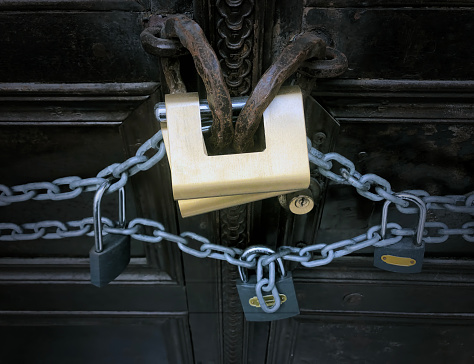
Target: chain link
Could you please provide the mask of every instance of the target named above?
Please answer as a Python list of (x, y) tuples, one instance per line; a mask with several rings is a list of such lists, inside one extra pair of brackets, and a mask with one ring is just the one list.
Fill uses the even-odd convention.
[[(121, 163), (115, 163), (105, 168), (94, 177), (83, 179), (77, 176), (63, 177), (50, 182), (38, 182), (10, 187), (0, 184), (0, 207), (16, 202), (26, 201), (31, 199), (40, 200), (62, 200), (74, 198), (84, 192), (94, 191), (109, 178), (119, 179), (107, 189), (109, 193), (116, 191), (126, 185), (129, 177), (141, 171), (149, 169), (162, 159), (166, 153), (161, 130), (139, 148), (134, 156)], [(380, 176), (371, 173), (363, 175), (356, 170), (353, 162), (341, 155), (333, 152), (325, 154), (311, 146), (311, 142), (308, 137), (308, 151), (309, 161), (316, 165), (320, 174), (337, 183), (351, 185), (356, 188), (359, 194), (373, 201), (388, 200), (396, 204), (397, 208), (404, 213), (417, 213), (418, 209), (408, 207), (408, 202), (396, 196), (392, 190), (389, 182)], [(425, 190), (406, 191), (421, 197), (429, 209), (445, 209), (452, 212), (469, 214), (474, 215), (474, 192), (468, 195), (436, 196), (430, 196)], [(333, 172), (333, 161), (341, 165), (340, 174)], [(145, 156), (150, 151), (156, 151), (151, 157)], [(158, 236), (150, 239), (150, 243), (157, 240)], [(70, 191), (63, 191), (65, 185)], [(227, 259), (232, 259), (231, 255), (227, 255)]]
[[(450, 228), (445, 224), (441, 222), (426, 222), (425, 224), (424, 237), (421, 239), (426, 243), (442, 243), (446, 241), (449, 237), (459, 235), (463, 237), (466, 241), (470, 242), (474, 242), (474, 222), (468, 222), (463, 224), (461, 228)], [(414, 229), (410, 229), (392, 228), (390, 234), (401, 237), (406, 236), (414, 236), (416, 233)], [(433, 229), (437, 229), (432, 232), (429, 231)]]
[[(184, 232), (178, 235), (167, 232), (162, 224), (153, 220), (142, 218), (136, 218), (132, 220), (124, 227), (118, 227), (116, 223), (106, 217), (102, 217), (103, 229), (104, 234), (115, 234), (128, 235), (137, 240), (149, 243), (158, 243), (164, 240), (177, 244), (183, 252), (199, 258), (209, 258), (226, 261), (233, 265), (249, 269), (256, 269), (258, 261), (262, 266), (268, 266), (280, 259), (297, 262), (306, 267), (313, 267), (327, 265), (335, 259), (372, 246), (376, 247), (392, 245), (400, 241), (403, 236), (414, 236), (416, 232), (412, 229), (403, 228), (398, 224), (390, 222), (387, 226), (392, 236), (384, 239), (380, 236), (380, 225), (373, 226), (364, 234), (348, 239), (329, 244), (313, 244), (302, 248), (286, 246), (281, 246), (275, 253), (259, 254), (253, 254), (244, 259), (238, 259), (245, 253), (242, 249), (213, 244), (205, 237), (191, 232)], [(14, 241), (42, 239), (57, 239), (84, 236), (93, 236), (93, 218), (89, 217), (78, 221), (62, 222), (53, 220), (19, 225), (11, 223), (0, 223), (0, 241)], [(462, 236), (466, 241), (474, 242), (474, 222), (467, 222), (460, 228), (449, 228), (446, 224), (438, 222), (426, 222), (423, 240), (426, 243), (442, 243), (452, 236)], [(274, 277), (270, 276), (268, 282), (263, 286), (264, 290), (272, 290), (274, 283)], [(201, 244), (197, 247), (189, 246), (192, 241)]]
[[(279, 259), (297, 262), (306, 267), (314, 267), (328, 264), (335, 259), (371, 246), (385, 246), (397, 243), (405, 236), (415, 236), (414, 229), (403, 229), (400, 225), (393, 223), (387, 224), (392, 236), (384, 239), (379, 234), (380, 226), (374, 226), (362, 235), (330, 244), (314, 244), (302, 248), (282, 246), (273, 254), (253, 254), (245, 259), (239, 259), (246, 252), (240, 249), (213, 244), (206, 238), (190, 231), (177, 235), (167, 232), (161, 223), (149, 219), (137, 218), (131, 221), (124, 227), (118, 227), (109, 219), (102, 217), (103, 233), (128, 235), (135, 239), (149, 243), (158, 243), (164, 240), (177, 244), (180, 250), (196, 257), (222, 260), (243, 268), (255, 269), (258, 263), (265, 267), (274, 266), (274, 262)], [(110, 192), (116, 191), (127, 183), (129, 176), (150, 168), (163, 158), (165, 150), (160, 131), (142, 145), (134, 156), (122, 163), (115, 163), (103, 169), (96, 177), (83, 179), (76, 176), (60, 178), (50, 182), (30, 183), (9, 188), (0, 184), (0, 206), (31, 199), (42, 200), (62, 200), (76, 197), (83, 192), (95, 190), (107, 179), (112, 177), (119, 180), (109, 188)], [(407, 207), (408, 203), (395, 195), (388, 181), (374, 174), (360, 174), (350, 160), (336, 153), (324, 154), (312, 147), (308, 139), (309, 160), (318, 167), (320, 173), (335, 182), (354, 186), (359, 194), (373, 201), (388, 200), (395, 203), (398, 209), (405, 214), (417, 213), (419, 209)], [(19, 225), (11, 223), (0, 223), (0, 241), (11, 241), (43, 239), (59, 239), (93, 234), (93, 218), (86, 218), (81, 220), (64, 223), (53, 220)], [(430, 196), (428, 192), (421, 190), (404, 191), (417, 196), (424, 201), (428, 209), (445, 209), (449, 211), (474, 215), (474, 194), (442, 196)], [(423, 240), (426, 243), (442, 243), (452, 236), (460, 236), (470, 242), (474, 242), (474, 222), (467, 222), (460, 228), (449, 228), (446, 224), (438, 222), (426, 222)], [(260, 281), (267, 280), (260, 288), (267, 292), (273, 289), (275, 280), (274, 271), (270, 269), (269, 279), (261, 277)], [(342, 167), (339, 174), (333, 172), (333, 162), (339, 163)], [(192, 240), (201, 244), (197, 249), (189, 245)], [(151, 158), (144, 155), (154, 149), (155, 153)], [(63, 186), (67, 186), (71, 191), (63, 191)]]
[[(442, 210), (444, 209), (453, 212), (474, 215), (474, 192), (464, 195), (433, 196), (429, 195), (428, 191), (420, 190), (407, 190), (402, 192), (412, 194), (421, 198), (426, 205), (428, 210)], [(418, 213), (418, 208), (408, 208), (397, 206), (397, 209), (404, 214), (414, 214)]]
[[(333, 181), (339, 184), (351, 185), (355, 188), (359, 194), (373, 201), (377, 201), (388, 200), (396, 204), (398, 210), (406, 214), (413, 214), (418, 213), (419, 208), (408, 207), (408, 202), (396, 196), (392, 190), (389, 182), (380, 176), (371, 173), (363, 175), (356, 170), (354, 165), (350, 160), (339, 154), (333, 152), (325, 154), (312, 147), (310, 139), (307, 139), (310, 163), (316, 165), (320, 174)], [(428, 210), (443, 209), (457, 213), (464, 213), (474, 215), (474, 191), (467, 195), (431, 196), (426, 191), (420, 190), (410, 190), (402, 192), (413, 194), (421, 198), (425, 203)], [(342, 167), (339, 174), (332, 171), (333, 167), (333, 161), (339, 163)], [(372, 188), (375, 192), (371, 192)]]
[[(129, 177), (141, 171), (148, 170), (162, 159), (166, 153), (161, 130), (148, 140), (137, 150), (136, 155), (128, 159), (122, 163), (115, 163), (101, 170), (96, 177), (82, 179), (81, 177), (74, 176), (59, 178), (51, 182), (36, 182), (10, 187), (0, 184), (0, 206), (5, 206), (13, 203), (25, 201), (32, 199), (37, 200), (50, 200), (57, 201), (75, 198), (83, 192), (95, 191), (105, 180), (113, 177), (119, 180), (110, 186), (108, 193), (116, 191), (126, 185)], [(146, 154), (152, 151), (156, 152), (149, 158)]]

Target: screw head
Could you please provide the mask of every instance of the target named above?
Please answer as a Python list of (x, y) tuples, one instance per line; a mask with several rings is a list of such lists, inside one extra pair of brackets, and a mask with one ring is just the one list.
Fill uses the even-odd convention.
[(312, 143), (317, 146), (318, 146), (324, 143), (327, 137), (325, 133), (321, 132), (316, 132), (318, 133), (313, 134), (312, 139)]

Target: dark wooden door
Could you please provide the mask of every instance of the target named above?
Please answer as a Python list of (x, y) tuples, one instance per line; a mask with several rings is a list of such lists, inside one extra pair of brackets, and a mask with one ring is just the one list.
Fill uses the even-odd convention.
[[(318, 80), (311, 94), (337, 121), (338, 125), (321, 125), (316, 116), (308, 115), (308, 130), (327, 134), (323, 149), (334, 150), (352, 160), (361, 173), (375, 173), (389, 180), (394, 191), (422, 189), (433, 195), (467, 194), (473, 190), (474, 136), (473, 118), (474, 50), (470, 36), (474, 25), (474, 10), (470, 1), (360, 2), (349, 0), (323, 1), (131, 1), (4, 2), (0, 3), (0, 112), (1, 184), (9, 186), (70, 176), (93, 177), (106, 166), (129, 158), (159, 127), (153, 114), (154, 103), (162, 100), (164, 91), (158, 59), (143, 51), (139, 36), (153, 14), (185, 13), (202, 26), (221, 63), (232, 96), (248, 95), (265, 69), (293, 37), (303, 31), (314, 31), (332, 40), (331, 45), (345, 53), (350, 65), (345, 74), (333, 80)], [(316, 363), (468, 363), (473, 361), (473, 246), (458, 236), (427, 248), (423, 273), (408, 275), (385, 272), (372, 267), (372, 248), (338, 259), (326, 266), (310, 269), (291, 264), (301, 314), (294, 318), (268, 323), (245, 322), (235, 287), (236, 267), (210, 259), (200, 259), (182, 253), (172, 243), (148, 244), (132, 240), (132, 260), (126, 271), (107, 287), (99, 289), (89, 283), (88, 252), (93, 243), (91, 236), (56, 240), (0, 241), (0, 324), (2, 348), (1, 363)], [(256, 243), (272, 246), (329, 243), (359, 235), (380, 222), (381, 205), (361, 197), (352, 187), (323, 183), (323, 198), (311, 215), (295, 216), (282, 209), (276, 198), (185, 219), (181, 218), (172, 198), (167, 158), (156, 166), (131, 178), (127, 193), (129, 219), (138, 216), (161, 221), (169, 232), (195, 231), (215, 243), (243, 248)], [(27, 201), (0, 207), (0, 221), (19, 224), (47, 220), (72, 221), (92, 215), (92, 194), (85, 192), (75, 199), (62, 201)], [(454, 228), (472, 220), (472, 216), (441, 211), (427, 217)], [(189, 90), (203, 92), (189, 56), (183, 57), (183, 73)], [(116, 216), (116, 198), (104, 200), (104, 215)], [(0, 230), (1, 235), (11, 234), (7, 228)]]

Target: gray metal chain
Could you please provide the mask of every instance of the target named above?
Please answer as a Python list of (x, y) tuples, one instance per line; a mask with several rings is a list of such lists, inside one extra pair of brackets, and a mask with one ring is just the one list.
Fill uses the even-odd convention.
[[(373, 201), (388, 200), (396, 204), (399, 211), (408, 214), (413, 214), (419, 211), (417, 208), (408, 208), (408, 202), (396, 196), (392, 190), (389, 182), (380, 176), (371, 173), (363, 175), (356, 170), (353, 162), (341, 155), (333, 152), (325, 154), (312, 147), (309, 137), (308, 140), (309, 161), (317, 166), (319, 173), (329, 179), (339, 184), (351, 185), (356, 188), (357, 192), (361, 195)], [(408, 191), (403, 191), (422, 198), (426, 205), (427, 209), (446, 209), (453, 212), (470, 214), (474, 216), (474, 191), (466, 195), (430, 196), (427, 191), (419, 190), (412, 190)], [(340, 174), (333, 172), (333, 161), (337, 162), (344, 168), (340, 168)], [(371, 192), (372, 188), (375, 192)]]
[[(31, 199), (38, 200), (50, 200), (57, 201), (75, 198), (83, 192), (94, 191), (109, 178), (113, 177), (119, 180), (111, 185), (108, 191), (110, 193), (118, 190), (127, 184), (129, 177), (141, 171), (148, 170), (162, 159), (166, 153), (164, 143), (162, 143), (162, 135), (161, 130), (141, 145), (134, 156), (121, 163), (115, 163), (105, 168), (98, 173), (96, 177), (82, 179), (84, 178), (76, 176), (63, 177), (50, 182), (36, 182), (10, 187), (0, 184), (0, 206), (5, 206), (12, 203), (26, 201)], [(156, 152), (150, 157), (146, 155), (151, 150)]]
[[(129, 176), (150, 168), (163, 158), (166, 152), (160, 131), (142, 145), (134, 156), (122, 163), (112, 164), (98, 173), (97, 177), (84, 179), (75, 176), (61, 178), (51, 182), (32, 183), (11, 187), (0, 185), (0, 206), (31, 199), (42, 200), (61, 200), (73, 198), (86, 191), (94, 191), (107, 179), (113, 177), (119, 180), (109, 187), (108, 191), (113, 192), (126, 185)], [(165, 240), (176, 243), (182, 251), (200, 258), (210, 258), (227, 261), (231, 264), (245, 268), (256, 268), (257, 256), (253, 255), (249, 261), (240, 259), (244, 251), (240, 249), (211, 244), (208, 239), (192, 232), (187, 232), (177, 235), (166, 232), (162, 224), (149, 219), (137, 218), (129, 222), (125, 228), (118, 228), (110, 219), (102, 218), (105, 233), (129, 235), (135, 239), (150, 243), (157, 243)], [(316, 244), (301, 248), (286, 246), (280, 247), (277, 252), (261, 257), (263, 266), (268, 266), (279, 258), (297, 262), (307, 267), (313, 267), (329, 264), (332, 260), (370, 246), (387, 246), (400, 241), (402, 237), (414, 235), (415, 231), (411, 229), (402, 229), (400, 225), (389, 222), (388, 227), (394, 237), (383, 240), (378, 232), (381, 226), (374, 226), (362, 235), (330, 244)], [(374, 201), (388, 200), (395, 203), (400, 211), (407, 214), (416, 213), (419, 209), (407, 207), (409, 203), (396, 196), (387, 180), (374, 174), (359, 174), (351, 161), (337, 153), (324, 154), (312, 147), (308, 138), (309, 161), (317, 166), (320, 173), (335, 182), (354, 186), (359, 194)], [(93, 218), (86, 218), (81, 220), (64, 223), (57, 221), (46, 221), (19, 225), (11, 223), (0, 223), (0, 241), (12, 241), (42, 239), (59, 239), (93, 234)], [(457, 213), (474, 214), (474, 195), (430, 196), (425, 190), (405, 191), (421, 197), (429, 209), (444, 209)], [(440, 243), (446, 241), (450, 236), (459, 235), (469, 242), (474, 242), (474, 222), (467, 222), (461, 228), (451, 229), (444, 223), (436, 222), (427, 222), (423, 240), (427, 243)], [(332, 171), (333, 167), (332, 160), (342, 165), (339, 175)], [(188, 238), (201, 243), (198, 250), (189, 245)], [(272, 290), (274, 279), (264, 286), (264, 290)], [(144, 155), (152, 149), (156, 151), (152, 158)], [(68, 186), (70, 191), (61, 192), (61, 186)], [(151, 234), (141, 231), (153, 229)], [(434, 229), (438, 229), (432, 232), (433, 236), (427, 234)], [(373, 188), (375, 192), (369, 192)], [(11, 233), (5, 234), (5, 230)]]
[[(105, 168), (94, 177), (84, 179), (77, 176), (62, 177), (51, 182), (36, 182), (10, 187), (0, 184), (0, 207), (16, 202), (20, 202), (32, 199), (37, 200), (62, 200), (75, 198), (83, 192), (94, 191), (109, 178), (119, 179), (108, 189), (109, 193), (116, 191), (126, 185), (129, 177), (141, 171), (149, 169), (161, 160), (166, 152), (161, 131), (160, 131), (142, 145), (134, 156), (121, 163), (115, 163)], [(381, 177), (371, 173), (363, 175), (356, 171), (353, 163), (342, 155), (333, 152), (324, 154), (311, 146), (311, 142), (308, 137), (308, 151), (309, 161), (317, 166), (320, 173), (329, 179), (337, 183), (351, 185), (356, 188), (357, 192), (363, 196), (373, 201), (388, 200), (396, 204), (397, 208), (404, 213), (417, 213), (417, 208), (408, 208), (408, 202), (396, 196), (392, 190), (389, 182)], [(427, 209), (446, 209), (453, 212), (464, 213), (474, 215), (474, 192), (469, 195), (431, 196), (425, 191), (419, 190), (407, 191), (422, 198), (427, 205)], [(333, 165), (332, 160), (343, 166), (338, 174), (332, 171)], [(155, 154), (150, 157), (144, 155), (151, 150), (155, 150)], [(369, 190), (375, 189), (375, 193)]]
[[(124, 228), (117, 227), (115, 223), (106, 217), (102, 217), (103, 228), (104, 234), (114, 234), (129, 235), (134, 239), (149, 243), (158, 243), (164, 240), (176, 243), (183, 252), (199, 258), (210, 258), (227, 261), (231, 264), (249, 269), (256, 268), (257, 254), (253, 254), (245, 260), (240, 259), (245, 250), (213, 244), (205, 237), (191, 232), (184, 232), (178, 235), (167, 232), (162, 224), (153, 220), (141, 218), (132, 219)], [(415, 234), (415, 230), (402, 228), (399, 224), (389, 222), (388, 227), (393, 237), (382, 239), (379, 233), (380, 229), (379, 225), (371, 227), (366, 233), (352, 238), (329, 244), (315, 244), (300, 248), (288, 246), (281, 246), (275, 253), (266, 255), (261, 262), (266, 266), (280, 258), (285, 260), (298, 262), (306, 267), (314, 267), (329, 264), (333, 259), (341, 257), (370, 246), (387, 246), (399, 242), (403, 236), (411, 236)], [(93, 236), (93, 218), (89, 217), (81, 220), (63, 223), (59, 221), (45, 221), (19, 225), (11, 223), (0, 223), (0, 241), (19, 241), (41, 239), (58, 239), (83, 236)], [(426, 222), (423, 240), (427, 243), (441, 243), (447, 240), (450, 236), (459, 235), (469, 242), (474, 242), (474, 222), (467, 222), (459, 229), (450, 229), (446, 224), (438, 222)], [(189, 240), (193, 240), (201, 244), (197, 249), (189, 245)], [(438, 229), (434, 232), (434, 236), (427, 236), (431, 229)], [(6, 235), (5, 231), (10, 231)]]

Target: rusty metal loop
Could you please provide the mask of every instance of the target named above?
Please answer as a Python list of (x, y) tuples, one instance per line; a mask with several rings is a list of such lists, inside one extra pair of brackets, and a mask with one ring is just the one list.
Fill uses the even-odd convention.
[[(183, 15), (174, 15), (166, 19), (161, 30), (161, 37), (167, 39), (178, 38), (183, 46), (189, 50), (193, 58), (195, 65), (197, 71), (204, 83), (207, 93), (207, 97), (209, 105), (213, 118), (213, 123), (211, 127), (211, 134), (210, 143), (214, 148), (213, 152), (218, 152), (224, 149), (232, 143), (234, 133), (232, 122), (232, 105), (230, 95), (225, 82), (218, 58), (206, 38), (203, 31), (197, 23)], [(184, 87), (179, 71), (179, 60), (176, 58), (162, 58), (162, 65), (168, 85), (170, 88), (171, 92), (182, 92)]]
[(140, 35), (140, 39), (142, 43), (142, 45), (146, 52), (155, 55), (159, 57), (177, 57), (183, 55), (187, 53), (186, 49), (180, 44), (182, 43), (169, 39), (164, 39), (160, 36), (162, 28), (162, 25), (158, 24), (151, 27), (144, 29)]
[(257, 130), (261, 120), (264, 111), (268, 106), (277, 94), (284, 81), (296, 71), (305, 60), (312, 58), (324, 58), (326, 54), (326, 42), (318, 36), (312, 33), (303, 33), (295, 38), (290, 44), (285, 47), (281, 53), (259, 81), (249, 98), (241, 113), (238, 117), (236, 122), (233, 147), (238, 152), (243, 152), (251, 150), (253, 146), (253, 136)]
[(303, 63), (298, 72), (310, 77), (319, 78), (331, 78), (339, 76), (345, 72), (348, 68), (348, 64), (347, 57), (343, 53), (336, 49), (328, 47), (326, 50), (326, 59), (310, 59)]
[[(232, 143), (236, 152), (240, 153), (252, 150), (254, 142), (253, 137), (258, 128), (264, 111), (278, 93), (283, 83), (295, 72), (300, 68), (299, 72), (310, 77), (322, 78), (337, 77), (347, 69), (347, 59), (343, 53), (335, 49), (327, 47), (324, 39), (313, 33), (304, 33), (297, 36), (281, 53), (259, 81), (237, 119), (234, 133), (232, 122), (232, 105), (229, 92), (225, 82), (218, 58), (208, 42), (201, 28), (197, 23), (183, 15), (174, 15), (167, 18), (160, 18), (159, 22), (142, 32), (141, 38), (145, 49), (149, 52), (160, 56), (164, 75), (171, 93), (183, 93), (187, 91), (180, 73), (180, 64), (177, 57), (185, 49), (177, 46), (178, 42), (172, 39), (177, 38), (183, 46), (189, 50), (193, 58), (197, 71), (204, 83), (207, 93), (207, 97), (213, 120), (211, 131), (210, 144), (213, 148), (212, 152), (219, 153)], [(156, 37), (160, 33), (161, 38)]]

